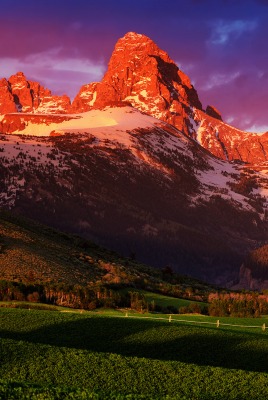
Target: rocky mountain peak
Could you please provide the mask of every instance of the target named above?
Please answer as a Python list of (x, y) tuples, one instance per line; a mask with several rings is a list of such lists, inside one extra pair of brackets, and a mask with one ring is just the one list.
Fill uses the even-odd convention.
[(142, 59), (146, 54), (152, 55), (156, 55), (160, 56), (166, 60), (170, 62), (171, 60), (166, 52), (165, 52), (158, 47), (155, 42), (148, 37), (144, 35), (133, 32), (129, 32), (123, 37), (118, 40), (115, 46), (110, 62), (114, 59), (118, 57), (121, 52), (120, 57), (126, 58), (124, 57), (133, 53), (134, 58), (137, 58), (139, 55)]
[(95, 108), (99, 108), (117, 102), (127, 101), (140, 110), (157, 118), (172, 124), (185, 133), (190, 134), (192, 130), (193, 108), (203, 109), (196, 91), (192, 85), (189, 78), (180, 70), (166, 52), (160, 49), (151, 39), (144, 35), (132, 32), (129, 32), (122, 38), (117, 41), (109, 63), (108, 69), (101, 82), (84, 86), (80, 91), (73, 103), (73, 111), (80, 111), (82, 106), (83, 112)]

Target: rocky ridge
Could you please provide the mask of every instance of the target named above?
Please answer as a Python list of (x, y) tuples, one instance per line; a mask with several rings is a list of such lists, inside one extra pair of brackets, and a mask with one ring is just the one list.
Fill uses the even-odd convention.
[(59, 96), (52, 95), (51, 91), (45, 88), (37, 82), (27, 80), (25, 76), (21, 71), (16, 74), (11, 76), (8, 80), (4, 78), (0, 80), (0, 114), (5, 114), (17, 112), (50, 113), (66, 113), (71, 111), (71, 103), (69, 97), (65, 95)]
[(80, 112), (81, 108), (85, 111), (97, 107), (102, 107), (117, 102), (128, 102), (138, 109), (175, 126), (181, 131), (188, 134), (192, 130), (193, 107), (203, 109), (197, 94), (189, 79), (176, 65), (170, 58), (166, 52), (162, 50), (149, 38), (143, 35), (132, 32), (130, 32), (122, 38), (118, 40), (110, 60), (107, 72), (100, 83), (93, 83), (82, 87), (79, 93), (74, 100), (72, 107), (76, 112)]
[[(180, 70), (166, 52), (162, 50), (149, 38), (141, 34), (129, 32), (123, 38), (119, 39), (112, 54), (107, 71), (101, 82), (94, 82), (82, 86), (72, 104), (67, 96), (53, 96), (50, 91), (36, 82), (28, 81), (21, 71), (7, 80), (5, 78), (0, 81), (0, 117), (1, 121), (0, 130), (4, 133), (11, 133), (23, 130), (27, 123), (22, 117), (15, 116), (15, 113), (54, 114), (82, 113), (93, 109), (102, 108), (108, 105), (129, 104), (143, 112), (172, 125), (182, 132), (196, 140), (202, 146), (218, 157), (224, 160), (258, 164), (268, 161), (268, 132), (261, 135), (239, 130), (223, 122), (220, 112), (214, 106), (207, 106), (205, 112), (202, 106), (197, 93), (188, 76)], [(8, 116), (9, 113), (14, 113), (12, 117)], [(37, 123), (39, 117), (35, 117)]]

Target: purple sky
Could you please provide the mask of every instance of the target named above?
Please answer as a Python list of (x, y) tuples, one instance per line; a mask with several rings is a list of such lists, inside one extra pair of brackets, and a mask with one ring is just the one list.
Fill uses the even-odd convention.
[(268, 0), (1, 0), (0, 21), (0, 77), (7, 77), (19, 71), (23, 71), (28, 79), (37, 80), (57, 94), (65, 93), (73, 98), (82, 84), (100, 80), (105, 71), (116, 41), (130, 30), (147, 35), (157, 43), (159, 47), (168, 52), (170, 56), (189, 77), (197, 90), (204, 108), (209, 104), (213, 105), (221, 111), (224, 121), (244, 130), (259, 131), (268, 131)]

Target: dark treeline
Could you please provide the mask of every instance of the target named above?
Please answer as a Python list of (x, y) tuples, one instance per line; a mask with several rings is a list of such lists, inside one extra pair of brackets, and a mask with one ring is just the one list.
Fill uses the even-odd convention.
[(133, 288), (132, 290), (118, 290), (124, 287), (111, 288), (111, 287), (102, 285), (88, 288), (83, 286), (59, 284), (28, 284), (15, 282), (11, 282), (2, 280), (0, 283), (0, 301), (26, 301), (67, 307), (79, 309), (92, 310), (100, 307), (111, 308), (129, 308), (142, 312), (159, 312), (176, 314), (195, 313), (209, 314), (211, 316), (253, 317), (258, 317), (268, 313), (268, 294), (250, 293), (210, 293), (208, 297), (208, 308), (205, 304), (201, 307), (199, 303), (192, 302), (187, 306), (182, 306), (178, 308), (171, 306), (163, 307), (153, 301), (147, 301), (143, 293)]
[(111, 308), (130, 308), (142, 312), (147, 311), (169, 313), (206, 313), (207, 311), (204, 305), (202, 309), (198, 303), (193, 302), (188, 306), (177, 308), (173, 306), (161, 307), (153, 301), (146, 301), (144, 294), (134, 289), (127, 291), (121, 291), (102, 286), (98, 286), (90, 288), (76, 285), (52, 284), (27, 284), (15, 282), (11, 282), (2, 280), (0, 283), (0, 301), (27, 301), (36, 303), (38, 302), (46, 304), (61, 306), (79, 309), (92, 310), (100, 307)]

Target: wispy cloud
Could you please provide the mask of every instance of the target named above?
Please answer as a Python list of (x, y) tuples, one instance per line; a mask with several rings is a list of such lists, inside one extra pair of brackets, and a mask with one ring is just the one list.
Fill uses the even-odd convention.
[(53, 48), (48, 51), (30, 55), (26, 57), (23, 61), (24, 65), (30, 65), (34, 66), (38, 68), (42, 66), (48, 70), (61, 71), (69, 71), (81, 73), (87, 73), (94, 76), (98, 79), (100, 79), (104, 72), (106, 67), (103, 60), (99, 61), (93, 61), (89, 59), (85, 58), (73, 57), (66, 57), (62, 58), (61, 53), (62, 48)]
[(212, 34), (209, 43), (217, 45), (223, 45), (231, 40), (236, 39), (246, 32), (251, 32), (256, 29), (258, 25), (257, 21), (244, 20), (224, 21), (220, 20), (216, 22), (213, 22), (212, 27)]
[(229, 84), (234, 81), (240, 76), (240, 72), (236, 72), (232, 73), (220, 73), (212, 75), (206, 83), (202, 86), (199, 88), (205, 91), (208, 91), (214, 88)]

